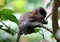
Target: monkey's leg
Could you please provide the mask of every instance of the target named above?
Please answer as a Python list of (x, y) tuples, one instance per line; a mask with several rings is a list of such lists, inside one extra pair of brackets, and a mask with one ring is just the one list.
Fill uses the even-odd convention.
[(28, 28), (26, 28), (23, 30), (23, 34), (26, 34), (24, 35), (28, 34)]
[(19, 30), (17, 37), (17, 38), (16, 42), (19, 42), (19, 40), (22, 34), (22, 30)]
[(34, 32), (34, 28), (28, 28), (28, 29), (27, 33), (30, 34)]

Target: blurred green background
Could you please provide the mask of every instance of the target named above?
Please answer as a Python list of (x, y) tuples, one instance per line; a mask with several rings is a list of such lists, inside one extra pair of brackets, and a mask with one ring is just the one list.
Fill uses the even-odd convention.
[[(31, 11), (39, 7), (42, 7), (46, 9), (48, 13), (47, 13), (48, 15), (51, 10), (50, 8), (52, 5), (53, 1), (51, 0), (0, 0), (0, 42), (16, 42), (16, 40), (18, 29), (18, 22), (19, 18), (23, 13)], [(52, 41), (55, 42), (55, 40), (52, 34), (48, 31), (44, 29), (38, 27), (34, 30), (36, 30), (36, 32), (31, 34), (26, 35), (22, 35), (21, 38), (21, 42), (40, 42), (42, 40), (48, 40), (52, 42)], [(49, 27), (49, 29), (52, 29), (52, 25), (51, 18), (52, 17), (48, 18), (48, 24), (47, 25), (43, 25)], [(59, 21), (58, 19), (59, 25), (60, 28), (60, 15), (59, 17)], [(44, 34), (44, 39), (43, 37), (42, 33), (43, 34)], [(58, 9), (60, 10), (60, 8)], [(8, 26), (5, 26), (6, 25)], [(42, 31), (43, 31), (44, 32), (42, 32)], [(59, 11), (59, 12), (60, 12), (60, 11)]]

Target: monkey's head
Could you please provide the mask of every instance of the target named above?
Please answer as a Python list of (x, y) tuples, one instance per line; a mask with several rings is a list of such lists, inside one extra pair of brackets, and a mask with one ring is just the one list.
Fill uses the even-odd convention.
[(41, 14), (45, 19), (47, 13), (45, 9), (41, 7), (39, 7), (39, 8), (35, 10), (37, 14)]
[(34, 16), (37, 20), (37, 21), (42, 23), (43, 24), (47, 24), (47, 21), (45, 19), (47, 13), (45, 9), (41, 7), (37, 9), (36, 9), (33, 14)]

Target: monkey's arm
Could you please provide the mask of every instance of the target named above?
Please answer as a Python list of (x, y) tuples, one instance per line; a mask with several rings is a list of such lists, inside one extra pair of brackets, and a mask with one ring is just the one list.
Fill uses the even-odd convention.
[(36, 22), (29, 22), (28, 25), (30, 26), (41, 27), (39, 26), (43, 24), (42, 23)]

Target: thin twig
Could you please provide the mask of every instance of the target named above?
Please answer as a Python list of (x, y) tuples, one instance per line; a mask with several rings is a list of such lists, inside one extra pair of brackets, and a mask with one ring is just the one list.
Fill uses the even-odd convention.
[(6, 27), (16, 33), (18, 33), (9, 27), (0, 19), (0, 22)]
[(44, 38), (44, 34), (43, 30), (41, 30), (42, 32), (43, 39), (46, 39)]
[(53, 31), (52, 31), (46, 27), (41, 25), (41, 27), (47, 30), (53, 34)]
[[(44, 33), (42, 29), (41, 30), (40, 34), (43, 36), (43, 39), (45, 39), (44, 36)], [(41, 34), (41, 32), (42, 32), (42, 33)]]
[(46, 18), (46, 21), (52, 14), (51, 12)]

